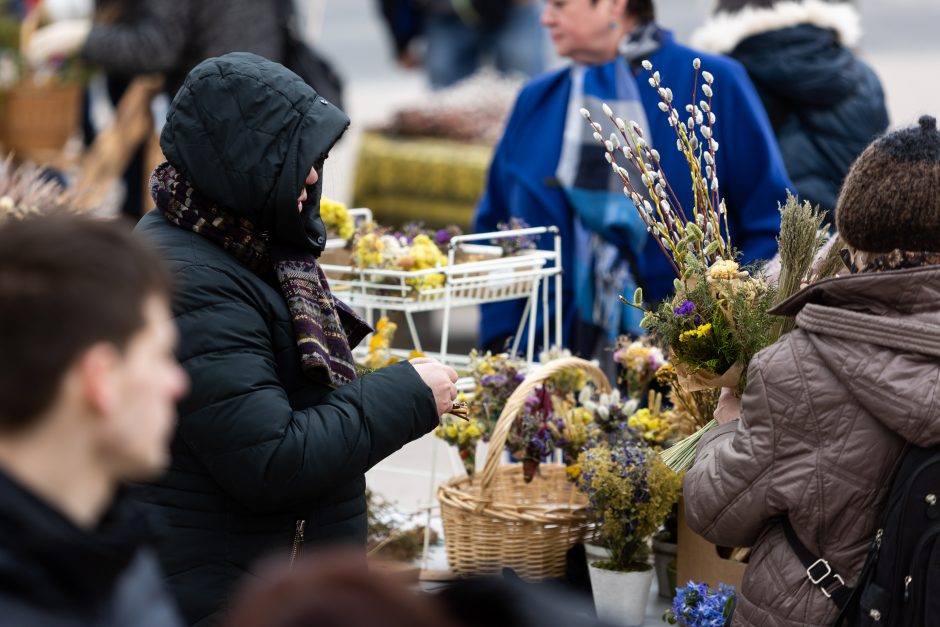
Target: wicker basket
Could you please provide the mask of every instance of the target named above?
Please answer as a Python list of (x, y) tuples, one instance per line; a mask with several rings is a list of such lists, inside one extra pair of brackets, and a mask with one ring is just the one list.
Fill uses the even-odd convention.
[(511, 568), (523, 579), (533, 581), (562, 576), (565, 570), (565, 556), (568, 549), (582, 540), (589, 526), (585, 511), (586, 499), (566, 477), (565, 467), (560, 464), (542, 464), (538, 475), (528, 484), (524, 483), (521, 465), (500, 466), (500, 458), (513, 422), (528, 396), (536, 387), (560, 372), (567, 370), (584, 370), (601, 392), (609, 392), (610, 386), (605, 374), (590, 362), (577, 358), (564, 358), (549, 363), (527, 377), (511, 396), (498, 420), (491, 438), (484, 468), (479, 478), (461, 476), (452, 479), (438, 489), (437, 494), (441, 507), (446, 549), (451, 570), (460, 575), (496, 574), (506, 567)]
[(15, 85), (6, 93), (0, 127), (5, 148), (30, 159), (38, 154), (61, 150), (72, 135), (77, 132), (81, 112), (82, 90), (81, 85), (52, 82), (48, 84), (36, 84), (28, 77)]
[[(61, 150), (79, 127), (84, 89), (82, 85), (71, 83), (64, 83), (52, 78), (40, 81), (28, 70), (16, 84), (12, 85), (3, 95), (2, 113), (0, 117), (0, 136), (5, 150), (15, 152), (19, 158), (43, 161)], [(26, 15), (20, 26), (20, 41), (21, 55), (25, 58), (29, 42), (39, 27), (44, 2), (40, 0)]]

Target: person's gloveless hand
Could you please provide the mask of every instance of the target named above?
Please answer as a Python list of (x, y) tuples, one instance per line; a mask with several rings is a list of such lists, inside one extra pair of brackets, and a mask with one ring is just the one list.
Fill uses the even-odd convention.
[(425, 383), (431, 390), (434, 395), (438, 416), (441, 416), (451, 410), (457, 395), (456, 383), (458, 376), (454, 369), (434, 359), (423, 357), (409, 360), (412, 365)]

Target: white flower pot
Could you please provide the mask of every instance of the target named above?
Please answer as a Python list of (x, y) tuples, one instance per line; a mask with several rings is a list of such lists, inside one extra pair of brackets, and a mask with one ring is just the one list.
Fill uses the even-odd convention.
[(585, 553), (586, 561), (588, 566), (595, 562), (610, 560), (612, 555), (610, 550), (600, 545), (584, 542)]
[(654, 574), (653, 568), (639, 572), (620, 572), (597, 568), (590, 563), (589, 570), (595, 606), (598, 618), (611, 624), (629, 627), (637, 627), (643, 625)]

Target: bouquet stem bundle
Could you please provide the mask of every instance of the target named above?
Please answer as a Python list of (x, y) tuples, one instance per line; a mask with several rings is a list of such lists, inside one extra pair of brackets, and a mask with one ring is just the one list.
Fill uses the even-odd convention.
[(699, 442), (706, 432), (717, 425), (716, 420), (711, 420), (700, 429), (691, 435), (676, 443), (676, 444), (660, 453), (660, 457), (665, 464), (671, 469), (677, 473), (686, 470), (691, 467), (694, 461), (697, 447)]

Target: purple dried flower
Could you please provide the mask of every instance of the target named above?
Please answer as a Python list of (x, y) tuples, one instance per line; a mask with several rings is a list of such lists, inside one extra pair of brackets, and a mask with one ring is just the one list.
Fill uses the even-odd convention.
[(683, 317), (688, 316), (695, 312), (696, 306), (693, 302), (688, 300), (684, 300), (679, 306), (674, 309), (674, 317)]

